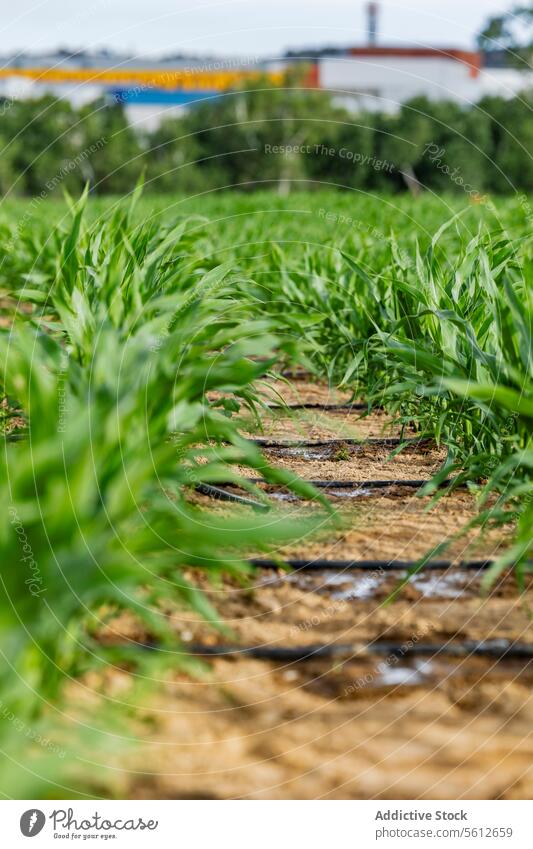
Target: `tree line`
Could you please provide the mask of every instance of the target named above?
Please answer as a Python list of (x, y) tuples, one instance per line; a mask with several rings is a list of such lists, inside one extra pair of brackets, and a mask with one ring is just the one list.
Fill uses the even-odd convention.
[(77, 109), (66, 102), (50, 98), (0, 103), (0, 190), (3, 196), (47, 197), (65, 190), (77, 194), (87, 182), (95, 194), (126, 194), (143, 173), (148, 191), (187, 194), (229, 187), (245, 191), (257, 188), (272, 188), (281, 193), (324, 185), (371, 191), (400, 192), (408, 191), (463, 192), (475, 198), (490, 193), (533, 192), (533, 97), (527, 94), (508, 101), (494, 96), (467, 108), (451, 102), (433, 102), (421, 97), (404, 104), (397, 113), (350, 113), (326, 92), (304, 90), (296, 85), (277, 90), (257, 85), (199, 104), (176, 117), (167, 118), (151, 132), (138, 130), (128, 122), (122, 103), (100, 100)]

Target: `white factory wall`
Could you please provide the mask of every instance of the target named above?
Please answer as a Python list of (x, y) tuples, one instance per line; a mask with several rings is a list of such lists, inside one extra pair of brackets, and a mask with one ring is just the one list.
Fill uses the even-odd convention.
[(319, 86), (337, 94), (337, 101), (349, 107), (394, 110), (403, 102), (417, 96), (424, 95), (433, 100), (453, 100), (467, 104), (476, 102), (489, 92), (511, 97), (531, 84), (532, 75), (506, 69), (483, 70), (474, 77), (469, 66), (455, 60), (445, 58), (381, 57), (338, 57), (319, 60)]
[(527, 90), (533, 89), (533, 72), (523, 72), (518, 70), (506, 68), (500, 68), (498, 69), (487, 69), (482, 71), (481, 80), (481, 87), (483, 92), (483, 96), (488, 95), (500, 96), (506, 98), (510, 98)]
[[(441, 56), (435, 58), (387, 56), (363, 57), (338, 56), (321, 59), (318, 63), (318, 80), (320, 87), (335, 94), (335, 102), (352, 111), (397, 111), (403, 102), (421, 94), (435, 100), (451, 99), (464, 104), (475, 103), (487, 94), (512, 97), (528, 88), (533, 89), (533, 73), (526, 73), (511, 69), (483, 69), (473, 78), (469, 65)], [(97, 84), (71, 83), (46, 83), (17, 76), (0, 80), (0, 95), (8, 99), (35, 99), (49, 93), (78, 107), (95, 100), (106, 93), (106, 87)], [(186, 106), (127, 103), (124, 108), (130, 124), (151, 130), (165, 118), (182, 114)]]
[(125, 104), (124, 109), (128, 122), (136, 129), (141, 129), (150, 132), (157, 128), (165, 119), (181, 117), (188, 107), (181, 105), (135, 104)]
[(95, 100), (103, 94), (103, 86), (92, 84), (68, 83), (53, 83), (36, 81), (22, 77), (12, 77), (0, 80), (0, 97), (16, 100), (24, 100), (37, 99), (49, 95), (70, 102), (77, 108)]

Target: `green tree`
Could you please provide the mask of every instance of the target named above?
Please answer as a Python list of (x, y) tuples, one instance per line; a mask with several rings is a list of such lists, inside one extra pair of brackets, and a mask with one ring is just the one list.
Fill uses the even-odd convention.
[(487, 172), (487, 184), (490, 189), (499, 193), (507, 193), (517, 191), (533, 192), (533, 97), (529, 95), (507, 101), (500, 98), (487, 98), (479, 105), (490, 115), (490, 123), (493, 153), (492, 157), (493, 161)]
[(133, 189), (144, 165), (144, 153), (139, 137), (128, 121), (120, 104), (110, 104), (103, 100), (99, 100), (83, 107), (80, 112), (78, 143), (78, 156), (80, 160), (80, 170), (84, 171), (84, 178), (98, 194), (110, 193), (125, 194)]
[(7, 143), (4, 151), (9, 155), (14, 173), (12, 182), (14, 192), (30, 194), (35, 196), (43, 193), (48, 195), (62, 185), (71, 190), (77, 191), (82, 182), (71, 165), (76, 149), (74, 132), (73, 128), (76, 122), (76, 114), (70, 103), (47, 96), (38, 100), (28, 100), (16, 101), (6, 113), (3, 122), (3, 130)]
[(493, 53), (503, 51), (509, 64), (521, 67), (531, 67), (533, 56), (533, 3), (523, 6), (517, 6), (505, 13), (490, 18), (482, 31), (478, 35), (478, 47), (488, 53)]
[(211, 176), (216, 179), (216, 174), (210, 175), (209, 168), (199, 168), (198, 164), (202, 157), (202, 152), (195, 133), (188, 132), (183, 117), (165, 119), (148, 137), (146, 156), (146, 187), (152, 191), (165, 192), (191, 193), (209, 189)]
[(218, 176), (220, 185), (238, 185), (242, 188), (250, 188), (275, 186), (280, 193), (286, 194), (295, 181), (305, 180), (310, 173), (315, 178), (325, 171), (330, 174), (332, 163), (316, 165), (315, 145), (319, 145), (324, 137), (331, 138), (332, 126), (341, 119), (346, 120), (346, 113), (332, 105), (329, 95), (324, 92), (303, 90), (299, 85), (273, 89), (270, 81), (258, 81), (240, 90), (227, 93), (217, 101), (191, 110), (184, 120), (185, 127), (197, 140), (200, 161), (198, 167)]

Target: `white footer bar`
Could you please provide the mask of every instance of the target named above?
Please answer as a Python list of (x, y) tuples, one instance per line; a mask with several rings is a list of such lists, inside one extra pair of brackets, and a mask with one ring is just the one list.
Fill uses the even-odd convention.
[(0, 805), (2, 825), (2, 845), (8, 847), (23, 846), (42, 847), (68, 845), (132, 847), (184, 847), (194, 849), (326, 849), (381, 847), (471, 847), (533, 847), (531, 819), (533, 804), (523, 801), (412, 802), (396, 801), (38, 801), (33, 802), (3, 801)]

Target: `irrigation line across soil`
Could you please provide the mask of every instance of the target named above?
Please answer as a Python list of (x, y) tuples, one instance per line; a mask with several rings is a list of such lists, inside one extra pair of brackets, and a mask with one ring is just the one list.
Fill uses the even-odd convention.
[(251, 507), (255, 510), (266, 511), (272, 509), (267, 505), (253, 499), (227, 492), (225, 489), (207, 484), (199, 484), (195, 486), (197, 492), (218, 500), (239, 504)]
[[(432, 482), (431, 479), (423, 480), (363, 480), (359, 481), (349, 480), (343, 480), (339, 481), (331, 480), (312, 480), (302, 479), (302, 482), (313, 486), (317, 488), (336, 489), (361, 489), (382, 488), (402, 486), (413, 488), (421, 488)], [(283, 487), (283, 484), (273, 484), (263, 478), (248, 478), (247, 482), (256, 484), (261, 483), (277, 487)], [(448, 486), (453, 483), (452, 479), (447, 479), (438, 485), (440, 488)], [(220, 482), (220, 487), (236, 485), (230, 482)]]
[(429, 442), (428, 437), (413, 438), (403, 439), (399, 437), (377, 437), (362, 439), (337, 437), (339, 438), (300, 441), (294, 440), (271, 440), (263, 438), (256, 438), (249, 441), (263, 448), (275, 449), (296, 448), (330, 447), (347, 445), (364, 447), (367, 446), (378, 446), (423, 445)]
[[(280, 376), (287, 379), (306, 380), (311, 381), (316, 380), (316, 376), (302, 367), (295, 368), (287, 368), (280, 372)], [(276, 373), (273, 375), (276, 376)]]
[[(294, 571), (355, 571), (359, 570), (370, 571), (409, 571), (420, 565), (420, 560), (331, 560), (317, 558), (313, 560), (297, 559), (291, 559), (280, 561), (265, 559), (249, 559), (250, 564), (259, 569), (279, 569), (286, 565)], [(448, 560), (431, 560), (424, 565), (424, 570), (437, 571), (445, 571), (451, 569), (457, 570), (480, 571), (490, 569), (495, 563), (491, 560), (461, 561), (455, 562)], [(533, 561), (528, 561), (528, 565), (533, 566)]]
[[(282, 404), (272, 404), (266, 405), (269, 410), (281, 411), (288, 410), (318, 410), (326, 412), (331, 411), (348, 411), (352, 410), (361, 411), (370, 409), (368, 403), (339, 403), (327, 404), (316, 402), (302, 402), (304, 403)], [(381, 410), (381, 407), (373, 407), (372, 410)]]
[[(395, 487), (405, 487), (413, 489), (421, 489), (432, 481), (430, 480), (385, 480), (353, 481), (303, 480), (302, 482), (313, 486), (318, 489), (339, 489), (356, 490), (385, 489)], [(194, 487), (198, 492), (218, 500), (241, 504), (262, 511), (268, 511), (271, 507), (258, 501), (227, 491), (228, 487), (239, 487), (238, 483), (234, 481), (220, 481), (217, 486), (205, 484), (198, 484)], [(282, 484), (274, 484), (263, 478), (246, 478), (247, 482), (257, 485), (262, 483), (279, 490), (287, 488)], [(453, 479), (448, 479), (438, 484), (439, 489), (453, 484)], [(457, 488), (462, 489), (466, 488), (466, 484), (461, 484)], [(296, 493), (292, 493), (295, 498), (303, 498)]]
[(284, 661), (311, 661), (317, 659), (347, 659), (375, 655), (386, 656), (393, 655), (402, 657), (412, 655), (461, 657), (476, 656), (498, 659), (533, 659), (533, 644), (529, 644), (497, 639), (478, 642), (469, 640), (436, 644), (428, 643), (421, 643), (410, 646), (396, 642), (379, 641), (368, 644), (315, 644), (304, 646), (287, 647), (223, 645), (209, 646), (198, 644), (191, 645), (182, 653), (208, 657), (229, 656), (246, 656), (261, 660)]

